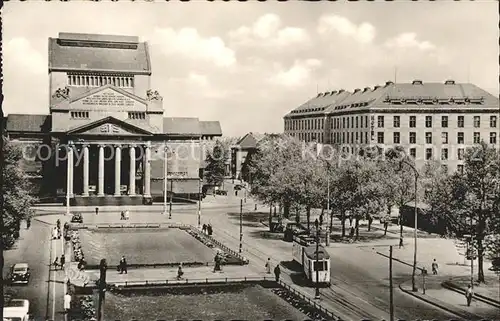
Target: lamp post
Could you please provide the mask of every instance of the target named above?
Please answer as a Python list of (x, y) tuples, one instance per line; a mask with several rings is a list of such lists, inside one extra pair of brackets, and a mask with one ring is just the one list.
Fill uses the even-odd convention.
[(330, 219), (330, 184), (329, 165), (327, 161), (327, 214), (326, 221), (327, 225), (326, 232), (327, 230), (326, 241), (326, 246), (329, 246), (330, 242), (330, 238), (331, 232), (330, 227), (331, 225), (329, 221)]
[(315, 254), (316, 262), (315, 266), (316, 274), (316, 282), (315, 295), (315, 299), (320, 299), (319, 282), (319, 223), (318, 219), (315, 220), (316, 234), (316, 250)]
[(409, 162), (405, 158), (401, 160), (401, 166), (406, 163), (414, 172), (415, 177), (414, 182), (414, 196), (415, 200), (414, 213), (414, 256), (413, 260), (412, 279), (412, 291), (417, 293), (418, 289), (416, 283), (417, 258), (417, 227), (418, 222), (417, 218), (418, 210), (418, 179), (419, 175), (417, 170), (414, 165)]
[[(200, 179), (199, 177), (198, 195), (199, 193), (198, 202), (198, 217), (197, 221), (198, 229), (202, 228), (201, 227), (201, 214), (202, 190), (203, 175), (201, 175)], [(201, 138), (200, 136), (199, 143), (199, 151), (200, 167), (201, 169), (201, 165), (204, 160), (202, 156), (202, 149)]]
[(106, 259), (101, 259), (99, 268), (100, 270), (100, 275), (98, 287), (99, 294), (98, 299), (98, 303), (97, 320), (100, 321), (104, 320), (104, 303), (105, 299), (106, 283), (106, 278), (107, 264)]
[(243, 204), (243, 200), (240, 200), (240, 215), (239, 219), (240, 231), (240, 235), (239, 250), (239, 254), (243, 253), (242, 252), (242, 241), (243, 237), (242, 224), (242, 218)]
[[(167, 160), (168, 156), (168, 148), (165, 140), (164, 145), (164, 196), (164, 209), (163, 214), (166, 214), (167, 210), (167, 184), (168, 168), (168, 164)], [(171, 216), (168, 217), (171, 218)]]

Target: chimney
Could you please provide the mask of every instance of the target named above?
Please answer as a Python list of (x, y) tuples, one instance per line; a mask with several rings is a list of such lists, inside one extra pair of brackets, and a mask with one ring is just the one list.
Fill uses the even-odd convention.
[(325, 91), (324, 96), (330, 95), (330, 92), (326, 92)]
[(354, 93), (360, 92), (362, 90), (358, 88), (357, 87), (354, 91)]
[(391, 81), (387, 81), (385, 85), (386, 86), (388, 86), (393, 84), (395, 83)]
[(379, 85), (375, 85), (373, 91), (377, 90), (378, 89), (382, 87)]
[(445, 85), (455, 85), (455, 81), (453, 80), (446, 80), (445, 83)]
[(370, 90), (370, 87), (365, 87), (363, 91), (364, 92), (366, 92)]
[(323, 93), (318, 93), (316, 97), (317, 98), (321, 96), (322, 94)]
[(346, 91), (344, 89), (340, 89), (338, 93), (339, 94), (343, 93), (344, 92)]
[(420, 80), (414, 80), (412, 83), (412, 85), (423, 85), (423, 82)]
[(337, 93), (337, 91), (332, 91), (330, 95), (338, 94)]

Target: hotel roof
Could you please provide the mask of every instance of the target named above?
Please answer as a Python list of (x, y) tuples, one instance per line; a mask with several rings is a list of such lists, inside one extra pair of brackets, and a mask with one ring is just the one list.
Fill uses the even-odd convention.
[(49, 71), (57, 70), (72, 71), (87, 71), (137, 73), (147, 74), (151, 74), (151, 67), (147, 42), (138, 42), (138, 37), (91, 34), (60, 33), (58, 38), (49, 38)]

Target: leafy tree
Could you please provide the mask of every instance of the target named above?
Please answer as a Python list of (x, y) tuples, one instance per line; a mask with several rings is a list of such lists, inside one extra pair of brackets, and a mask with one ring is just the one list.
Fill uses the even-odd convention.
[(23, 154), (20, 146), (7, 140), (4, 136), (3, 138), (2, 155), (4, 159), (2, 171), (3, 179), (2, 192), (3, 196), (2, 211), (3, 224), (2, 229), (2, 245), (4, 249), (12, 247), (19, 235), (20, 225), (21, 221), (31, 217), (31, 209), (36, 199), (30, 195), (31, 185), (28, 178), (21, 168), (20, 164), (23, 160)]
[(205, 169), (205, 177), (208, 183), (214, 185), (219, 185), (223, 182), (225, 175), (225, 161), (227, 158), (227, 150), (221, 142), (217, 141), (216, 142), (211, 153), (208, 153), (206, 161), (208, 163)]
[(498, 232), (498, 222), (500, 198), (500, 153), (482, 141), (481, 144), (468, 149), (465, 158), (464, 174), (455, 173), (453, 176), (441, 177), (433, 190), (428, 191), (427, 196), (428, 202), (432, 204), (430, 214), (434, 216), (448, 221), (448, 233), (460, 237), (466, 234), (471, 234), (474, 240), (473, 245), (477, 250), (478, 264), (478, 282), (484, 282), (483, 260), (491, 245), (497, 244), (495, 240), (491, 241), (491, 236)]

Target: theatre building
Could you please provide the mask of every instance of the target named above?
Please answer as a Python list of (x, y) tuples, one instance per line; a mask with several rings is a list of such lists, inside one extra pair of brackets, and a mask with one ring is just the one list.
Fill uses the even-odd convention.
[(42, 200), (64, 201), (68, 191), (71, 204), (84, 205), (127, 204), (150, 204), (154, 199), (163, 197), (165, 164), (167, 168), (167, 193), (178, 199), (197, 199), (201, 189), (199, 177), (203, 140), (211, 140), (222, 135), (219, 121), (201, 121), (197, 118), (183, 118), (165, 117), (162, 96), (150, 86), (152, 71), (148, 43), (139, 41), (138, 37), (86, 34), (60, 33), (58, 38), (49, 38), (48, 48), (49, 54), (48, 68), (50, 101), (48, 114), (29, 115), (25, 114), (8, 114), (5, 123), (5, 131), (11, 141), (22, 144), (25, 160), (23, 165), (37, 187), (34, 192)]
[(284, 132), (307, 142), (315, 141), (321, 143), (337, 146), (354, 154), (367, 147), (375, 146), (382, 150), (402, 145), (410, 157), (414, 158), (418, 168), (431, 160), (437, 160), (450, 171), (463, 171), (465, 148), (483, 141), (495, 148), (500, 148), (499, 130), (500, 125), (499, 99), (476, 85), (468, 83), (457, 83), (451, 79), (438, 83), (427, 83), (420, 80), (415, 80), (410, 83), (395, 83), (388, 81), (385, 85), (356, 89), (352, 92), (341, 90), (322, 93), (311, 99), (284, 116)]

